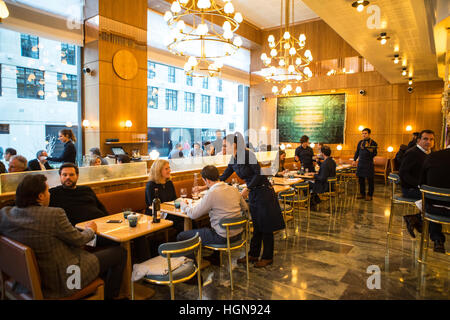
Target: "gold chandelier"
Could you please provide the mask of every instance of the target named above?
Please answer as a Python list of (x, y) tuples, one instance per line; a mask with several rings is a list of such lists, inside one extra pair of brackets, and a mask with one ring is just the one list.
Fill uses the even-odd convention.
[[(167, 47), (173, 54), (187, 58), (184, 68), (186, 74), (195, 77), (218, 76), (223, 66), (223, 59), (234, 54), (242, 45), (242, 39), (234, 34), (243, 20), (242, 13), (236, 12), (231, 0), (226, 0), (223, 7), (219, 6), (214, 0), (175, 0), (171, 6), (171, 10), (166, 12), (164, 16), (165, 20), (171, 28), (170, 34), (167, 39)], [(221, 29), (210, 22), (219, 20), (217, 19), (224, 21)]]
[[(284, 0), (285, 24), (283, 28), (283, 0), (281, 0), (281, 16), (280, 37), (277, 43), (273, 35), (269, 35), (268, 40), (269, 48), (271, 49), (269, 54), (265, 53), (261, 54), (261, 59), (266, 67), (262, 69), (262, 73), (266, 81), (273, 83), (272, 92), (278, 95), (293, 95), (301, 93), (303, 89), (297, 84), (310, 80), (313, 74), (308, 66), (313, 59), (310, 49), (305, 51), (306, 37), (303, 33), (297, 38), (292, 35), (290, 31), (290, 16), (292, 13), (292, 20), (294, 20), (294, 5), (293, 0)], [(277, 86), (284, 86), (281, 90)]]

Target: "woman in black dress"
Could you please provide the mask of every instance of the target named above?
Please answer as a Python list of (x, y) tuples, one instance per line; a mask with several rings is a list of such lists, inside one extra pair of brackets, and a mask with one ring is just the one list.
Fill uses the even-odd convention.
[(47, 159), (48, 161), (65, 163), (67, 162), (76, 164), (76, 149), (74, 143), (76, 139), (71, 129), (64, 129), (59, 131), (58, 141), (59, 139), (63, 144), (64, 142), (64, 149), (62, 154), (58, 157), (48, 157)]
[[(226, 136), (227, 153), (232, 155), (230, 162), (228, 166), (220, 178), (221, 182), (229, 178), (234, 171), (241, 179), (245, 180), (247, 186), (242, 192), (244, 199), (248, 194), (249, 202), (249, 206), (254, 229), (253, 236), (250, 243), (249, 261), (255, 262), (255, 267), (262, 267), (273, 264), (274, 237), (272, 232), (286, 228), (281, 212), (280, 206), (273, 188), (270, 184), (265, 176), (261, 175), (261, 168), (257, 161), (255, 154), (251, 151), (245, 148), (245, 142), (243, 136), (239, 133)], [(244, 258), (237, 259), (239, 263), (243, 263), (247, 260)], [(263, 245), (263, 253), (260, 261), (259, 258), (261, 251), (261, 245)]]
[[(158, 189), (158, 196), (161, 202), (161, 203), (175, 200), (177, 197), (174, 185), (170, 179), (171, 177), (170, 173), (171, 173), (170, 165), (168, 161), (159, 159), (154, 162), (150, 168), (150, 172), (149, 181), (147, 182), (145, 194), (146, 208), (146, 214), (152, 215), (152, 212), (150, 208), (155, 197), (155, 189)], [(171, 215), (169, 215), (165, 218), (174, 222), (173, 226), (178, 233), (184, 230), (184, 221), (182, 217)]]

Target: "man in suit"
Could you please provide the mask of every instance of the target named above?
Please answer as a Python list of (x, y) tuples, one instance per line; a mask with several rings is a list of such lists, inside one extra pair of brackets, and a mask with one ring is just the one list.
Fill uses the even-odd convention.
[[(419, 189), (420, 179), (420, 175), (424, 164), (434, 146), (434, 132), (431, 130), (422, 130), (419, 135), (416, 146), (408, 149), (403, 158), (399, 171), (401, 185), (402, 195), (407, 198), (421, 200), (421, 193)], [(408, 215), (404, 217), (408, 231), (413, 238), (415, 238), (414, 230), (415, 228), (418, 232), (422, 232), (421, 213), (414, 215)]]
[(321, 152), (324, 158), (324, 160), (321, 165), (318, 174), (310, 173), (308, 175), (314, 175), (314, 182), (310, 182), (312, 186), (311, 187), (312, 192), (311, 195), (311, 209), (315, 212), (317, 204), (321, 202), (318, 194), (323, 193), (328, 191), (329, 187), (328, 178), (336, 176), (336, 165), (335, 161), (331, 157), (331, 150), (329, 146), (324, 146), (321, 148)]
[(50, 196), (46, 176), (39, 174), (26, 176), (18, 186), (16, 192), (16, 207), (5, 207), (0, 210), (0, 234), (29, 246), (35, 253), (42, 282), (42, 287), (44, 298), (52, 299), (66, 297), (72, 295), (79, 290), (67, 285), (69, 278), (74, 274), (67, 269), (72, 266), (78, 266), (80, 270), (80, 280), (81, 288), (85, 287), (100, 275), (104, 277), (105, 283), (105, 298), (110, 299), (118, 295), (127, 256), (126, 250), (119, 246), (100, 251), (92, 254), (80, 248), (93, 239), (97, 228), (96, 223), (89, 223), (82, 233), (71, 225), (63, 209), (49, 207)]
[(36, 159), (30, 160), (28, 163), (29, 172), (30, 171), (50, 170), (53, 169), (49, 164), (47, 160), (48, 155), (46, 151), (44, 150), (39, 150), (36, 155)]
[[(359, 157), (356, 174), (359, 179), (360, 191), (360, 195), (357, 196), (357, 199), (364, 199), (367, 201), (371, 201), (373, 196), (374, 190), (374, 163), (373, 159), (377, 154), (377, 143), (370, 138), (371, 131), (368, 127), (362, 130), (362, 135), (363, 139), (358, 142), (357, 149), (354, 156), (354, 160), (353, 165), (355, 165)], [(368, 192), (366, 196), (365, 183), (365, 179), (369, 180), (368, 181)]]
[[(420, 180), (421, 185), (426, 185), (439, 188), (445, 188), (450, 189), (450, 142), (446, 149), (431, 153), (425, 161), (422, 170)], [(429, 230), (431, 239), (434, 243), (434, 252), (446, 253), (444, 244), (445, 242), (445, 237), (442, 231), (442, 225), (438, 223), (430, 222)], [(436, 200), (426, 200), (426, 212), (443, 215), (450, 216), (450, 203)]]

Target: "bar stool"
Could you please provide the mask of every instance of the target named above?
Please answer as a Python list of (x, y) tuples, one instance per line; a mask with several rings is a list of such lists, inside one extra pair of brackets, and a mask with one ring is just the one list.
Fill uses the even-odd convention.
[(394, 173), (389, 173), (388, 180), (391, 185), (391, 199), (390, 212), (388, 228), (387, 233), (387, 249), (389, 248), (389, 244), (390, 236), (402, 237), (402, 233), (398, 234), (392, 232), (394, 212), (394, 205), (397, 204), (403, 205), (407, 209), (408, 207), (413, 208), (415, 207), (415, 203), (418, 199), (407, 198), (400, 195), (396, 194), (396, 186), (400, 183), (400, 179), (399, 175)]

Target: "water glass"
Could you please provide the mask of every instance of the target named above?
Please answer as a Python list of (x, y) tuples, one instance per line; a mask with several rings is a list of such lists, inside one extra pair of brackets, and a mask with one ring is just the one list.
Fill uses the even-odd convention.
[(180, 197), (182, 198), (186, 198), (187, 196), (187, 189), (185, 188), (181, 188), (180, 191)]
[(133, 213), (131, 208), (126, 208), (122, 209), (122, 210), (124, 218), (125, 219), (127, 219), (129, 215)]

